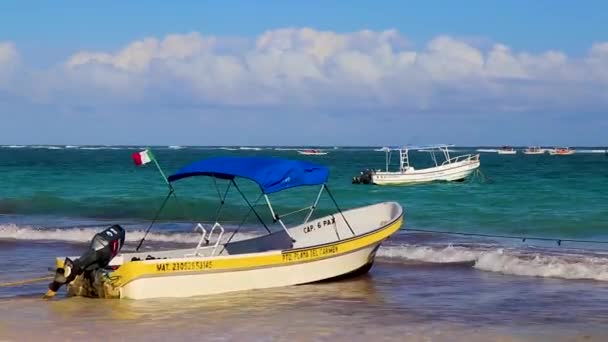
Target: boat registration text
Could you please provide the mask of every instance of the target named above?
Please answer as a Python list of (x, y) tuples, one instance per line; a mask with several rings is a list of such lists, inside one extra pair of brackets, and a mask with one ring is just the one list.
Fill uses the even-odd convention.
[(213, 269), (213, 261), (185, 261), (183, 262), (173, 262), (158, 264), (156, 264), (156, 272), (170, 272), (183, 271), (200, 270)]

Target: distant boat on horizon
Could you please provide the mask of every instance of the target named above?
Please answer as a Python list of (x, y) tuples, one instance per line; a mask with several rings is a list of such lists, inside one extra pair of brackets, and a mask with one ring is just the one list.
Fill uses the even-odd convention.
[(531, 146), (533, 147), (529, 147), (524, 150), (523, 153), (527, 155), (535, 155), (544, 154), (546, 151), (546, 149), (542, 149), (541, 147), (535, 146)]
[(318, 156), (322, 155), (326, 155), (329, 153), (320, 150), (312, 149), (307, 149), (303, 150), (298, 150), (297, 153), (303, 155)]
[(504, 155), (513, 155), (517, 153), (517, 152), (513, 147), (509, 146), (504, 146), (497, 150), (498, 155), (499, 154)]
[(559, 148), (554, 148), (554, 149), (549, 151), (549, 154), (552, 155), (571, 155), (575, 153), (576, 151), (573, 149), (568, 148), (570, 147), (566, 147), (564, 148), (558, 147)]

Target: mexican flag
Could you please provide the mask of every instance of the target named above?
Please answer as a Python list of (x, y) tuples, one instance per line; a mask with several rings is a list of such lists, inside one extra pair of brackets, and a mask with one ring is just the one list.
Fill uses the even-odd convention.
[(149, 163), (154, 160), (154, 156), (150, 150), (146, 149), (146, 150), (139, 152), (134, 153), (132, 154), (132, 158), (136, 166), (143, 165)]

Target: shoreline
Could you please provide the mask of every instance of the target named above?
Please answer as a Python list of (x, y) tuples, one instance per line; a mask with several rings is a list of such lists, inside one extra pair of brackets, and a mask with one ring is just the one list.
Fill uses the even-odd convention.
[[(467, 296), (455, 299), (455, 291), (462, 290), (472, 278), (485, 277), (478, 271), (471, 270), (459, 273), (468, 279), (456, 282), (449, 289), (447, 276), (459, 274), (452, 269), (438, 270), (421, 266), (404, 269), (411, 274), (405, 278), (396, 275), (394, 266), (380, 263), (370, 275), (349, 280), (324, 284), (307, 285), (179, 299), (129, 300), (108, 300), (60, 297), (47, 302), (35, 294), (0, 300), (3, 310), (0, 314), (0, 340), (42, 339), (52, 341), (70, 338), (85, 338), (89, 340), (107, 340), (109, 334), (117, 340), (188, 340), (193, 339), (218, 340), (274, 340), (278, 339), (347, 341), (356, 339), (432, 341), (528, 341), (541, 340), (564, 341), (599, 341), (607, 338), (604, 327), (608, 312), (586, 320), (590, 312), (570, 313), (555, 311), (560, 306), (565, 310), (576, 310), (578, 293), (563, 300), (561, 306), (554, 297), (549, 309), (541, 307), (544, 300), (534, 299), (527, 303), (500, 282), (498, 274), (483, 281), (485, 286), (466, 291)], [(489, 307), (481, 303), (493, 291), (498, 296), (509, 294), (500, 304), (491, 302)], [(518, 286), (524, 296), (534, 294), (526, 293), (527, 286)], [(542, 284), (542, 280), (528, 280), (528, 284)], [(424, 279), (431, 271), (437, 275), (432, 279)], [(410, 281), (395, 283), (397, 279)], [(518, 310), (522, 315), (514, 315)]]

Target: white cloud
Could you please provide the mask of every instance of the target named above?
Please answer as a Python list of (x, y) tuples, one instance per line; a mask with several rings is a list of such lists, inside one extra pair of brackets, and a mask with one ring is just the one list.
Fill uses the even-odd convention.
[(608, 42), (594, 44), (590, 49), (588, 59), (587, 57), (586, 62), (589, 66), (589, 69), (592, 71), (589, 77), (595, 79), (608, 83)]
[(447, 36), (441, 36), (431, 41), (427, 46), (427, 51), (420, 54), (418, 58), (417, 63), (422, 69), (428, 73), (431, 79), (440, 81), (443, 80), (455, 80), (472, 77), (478, 77), (483, 70), (484, 58), (479, 50), (463, 42), (459, 41)]
[(152, 61), (156, 59), (162, 60), (175, 59), (184, 59), (189, 57), (201, 55), (205, 51), (210, 50), (213, 46), (215, 38), (204, 38), (198, 33), (194, 32), (182, 35), (175, 34), (167, 36), (161, 40), (152, 37), (137, 41), (130, 44), (116, 54), (101, 52), (92, 52), (84, 51), (77, 53), (70, 57), (66, 64), (67, 67), (72, 68), (89, 64), (100, 64), (109, 65), (125, 71), (138, 72), (146, 71)]
[(512, 53), (509, 47), (501, 44), (495, 44), (487, 57), (485, 65), (488, 77), (495, 78), (507, 78), (526, 79), (530, 77), (527, 73), (521, 62)]
[(13, 43), (11, 42), (4, 42), (0, 41), (0, 65), (6, 65), (15, 63), (18, 59), (18, 54), (16, 49)]
[(20, 63), (19, 55), (15, 46), (12, 42), (4, 42), (0, 41), (0, 85), (7, 83), (9, 77), (13, 74)]
[[(405, 113), (417, 113), (422, 111), (451, 112), (542, 111), (607, 110), (608, 62), (608, 42), (600, 42), (592, 46), (586, 56), (577, 59), (557, 50), (538, 53), (515, 51), (507, 45), (498, 43), (485, 50), (469, 42), (445, 35), (434, 38), (420, 49), (414, 49), (405, 37), (395, 30), (340, 33), (303, 28), (284, 28), (263, 33), (248, 44), (232, 45), (227, 38), (203, 35), (199, 33), (173, 34), (161, 38), (149, 37), (130, 43), (118, 51), (81, 51), (74, 54), (52, 71), (34, 73), (30, 80), (30, 87), (24, 86), (22, 96), (27, 97), (27, 92), (44, 93), (44, 100), (49, 102), (98, 104), (111, 103), (143, 104), (172, 103), (191, 106), (208, 105), (216, 107), (265, 107), (269, 106), (329, 109), (350, 112), (354, 109), (377, 111), (390, 110)], [(11, 43), (0, 43), (0, 71), (18, 60), (17, 52)], [(231, 49), (221, 49), (222, 45), (231, 45)]]

